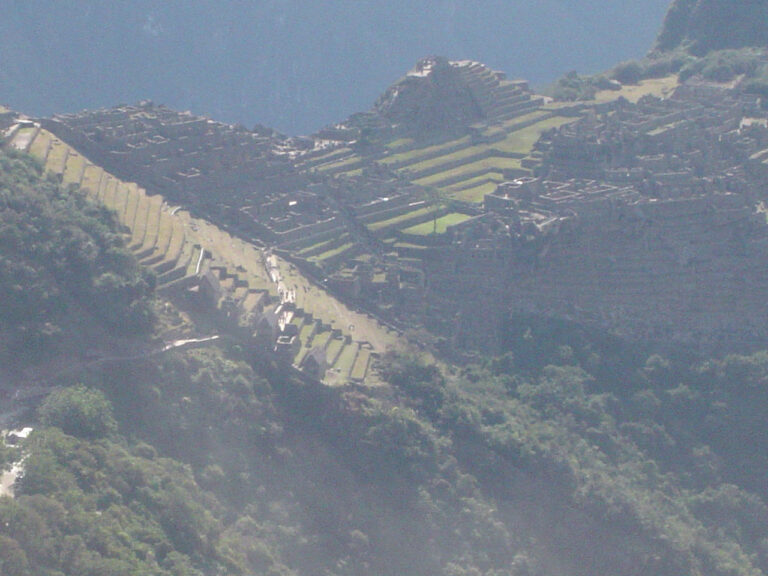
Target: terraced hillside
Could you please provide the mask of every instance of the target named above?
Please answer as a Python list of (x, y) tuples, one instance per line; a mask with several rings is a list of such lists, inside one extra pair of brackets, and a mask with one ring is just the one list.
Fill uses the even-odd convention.
[[(305, 301), (303, 289), (291, 292), (300, 302), (290, 302), (277, 321), (287, 340), (281, 342), (281, 355), (293, 358), (296, 365), (323, 360), (309, 336), (326, 329), (338, 331), (342, 340), (368, 342), (378, 351), (377, 337), (361, 333), (365, 318), (333, 323), (333, 306), (314, 309), (327, 291), (357, 306), (363, 306), (405, 330), (422, 308), (427, 281), (425, 262), (436, 247), (449, 245), (455, 235), (483, 224), (484, 201), (503, 182), (532, 176), (545, 169), (542, 163), (550, 135), (594, 111), (611, 109), (620, 97), (634, 102), (646, 93), (667, 94), (676, 84), (665, 79), (599, 94), (596, 101), (585, 103), (554, 102), (533, 94), (525, 82), (508, 80), (505, 75), (473, 61), (453, 62), (438, 58), (424, 60), (393, 86), (368, 111), (307, 138), (288, 139), (263, 129), (251, 131), (147, 103), (56, 117), (44, 123), (61, 143), (20, 128), (16, 142), (45, 158), (51, 169), (73, 182), (96, 180), (93, 169), (65, 156), (64, 141), (87, 154), (98, 153), (97, 162), (113, 173), (129, 172), (144, 189), (170, 197), (236, 236), (273, 250), (324, 289)], [(132, 241), (150, 266), (165, 262), (164, 247), (178, 244), (161, 206), (132, 197), (116, 206), (135, 236)], [(248, 290), (266, 290), (238, 272), (215, 261), (230, 249), (226, 244), (219, 252), (209, 249), (211, 261), (194, 270), (198, 278), (206, 275), (210, 302), (257, 323), (264, 311), (251, 312)], [(340, 368), (341, 380), (352, 378), (346, 355), (336, 354), (335, 343), (325, 355), (333, 369)], [(116, 193), (98, 181), (89, 183), (110, 203)], [(270, 295), (278, 301), (286, 292), (272, 285)], [(179, 257), (194, 258), (187, 247)], [(430, 125), (415, 130), (420, 121)]]
[[(49, 171), (59, 175), (64, 183), (79, 185), (93, 198), (114, 211), (120, 223), (125, 226), (129, 247), (144, 264), (156, 272), (158, 293), (170, 299), (196, 293), (201, 301), (212, 305), (222, 319), (228, 320), (233, 333), (257, 340), (259, 322), (267, 318), (274, 319), (276, 329), (266, 348), (280, 355), (298, 369), (331, 385), (343, 385), (350, 382), (374, 384), (378, 381), (370, 369), (372, 359), (395, 343), (396, 335), (368, 316), (354, 312), (309, 282), (292, 266), (274, 256), (267, 257), (262, 251), (209, 223), (166, 203), (162, 196), (149, 194), (137, 185), (120, 180), (92, 162), (66, 143), (38, 125), (29, 125), (14, 130), (9, 145), (37, 156)], [(305, 362), (308, 351), (312, 351), (315, 364)]]

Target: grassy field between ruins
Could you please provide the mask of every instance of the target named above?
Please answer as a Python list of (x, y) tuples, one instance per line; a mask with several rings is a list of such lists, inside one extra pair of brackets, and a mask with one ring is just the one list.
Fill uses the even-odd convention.
[(555, 116), (541, 121), (516, 131), (512, 132), (503, 140), (493, 145), (493, 147), (503, 152), (511, 153), (524, 154), (530, 153), (534, 145), (545, 131), (554, 128), (558, 128), (566, 124), (574, 122), (577, 118)]
[(385, 164), (402, 163), (411, 163), (416, 162), (420, 159), (453, 147), (468, 145), (472, 144), (469, 135), (461, 138), (447, 141), (425, 147), (411, 149), (407, 151), (394, 154), (382, 159), (381, 162)]
[(469, 215), (460, 213), (450, 213), (436, 219), (436, 221), (432, 220), (401, 230), (405, 234), (418, 235), (423, 236), (430, 235), (434, 233), (439, 234), (444, 234), (448, 227), (461, 223), (471, 218)]
[(486, 152), (494, 148), (487, 145), (475, 145), (466, 147), (454, 152), (412, 164), (407, 166), (407, 171), (415, 173), (419, 172), (464, 159)]
[(507, 170), (521, 170), (521, 164), (520, 159), (514, 158), (492, 157), (474, 162), (468, 163), (458, 167), (423, 178), (414, 181), (414, 183), (424, 186), (436, 186), (440, 187), (441, 184), (455, 179), (461, 181), (463, 176), (467, 176), (467, 180), (471, 178), (482, 174), (486, 172), (495, 172)]
[(664, 98), (669, 97), (679, 85), (679, 81), (677, 75), (673, 75), (661, 78), (654, 78), (640, 81), (637, 85), (625, 85), (618, 91), (606, 90), (598, 92), (595, 96), (595, 102), (608, 102), (623, 97), (631, 102), (635, 103), (642, 97), (649, 94), (657, 97)]
[(499, 176), (498, 180), (487, 182), (478, 186), (473, 187), (450, 193), (450, 197), (461, 201), (473, 203), (483, 203), (486, 194), (489, 194), (495, 191), (499, 183), (503, 181), (503, 177)]
[(323, 261), (338, 255), (347, 250), (351, 248), (354, 244), (350, 242), (330, 250), (309, 258), (309, 260), (316, 261)]

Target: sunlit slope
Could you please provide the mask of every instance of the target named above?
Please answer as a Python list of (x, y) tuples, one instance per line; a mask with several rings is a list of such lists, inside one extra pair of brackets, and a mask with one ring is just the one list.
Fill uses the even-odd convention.
[[(262, 291), (278, 302), (284, 289), (292, 288), (295, 293), (295, 310), (283, 319), (289, 331), (298, 333), (300, 343), (293, 357), (294, 366), (302, 369), (307, 352), (319, 347), (325, 351), (328, 368), (325, 378), (327, 384), (341, 385), (351, 382), (374, 384), (379, 380), (369, 370), (372, 358), (397, 344), (398, 336), (367, 315), (355, 312), (307, 280), (292, 266), (273, 256), (280, 270), (280, 282), (275, 282), (268, 273), (262, 251), (205, 221), (191, 217), (189, 213), (168, 205), (160, 195), (152, 196), (135, 184), (119, 180), (49, 132), (37, 126), (15, 131), (11, 146), (31, 153), (42, 160), (47, 170), (59, 175), (64, 183), (79, 185), (95, 199), (114, 211), (120, 223), (126, 227), (129, 247), (143, 263), (156, 272), (158, 291), (170, 298), (198, 284), (201, 274), (212, 269), (224, 286), (232, 288), (226, 306), (240, 307), (244, 318), (257, 311), (248, 308), (259, 303), (253, 295)], [(220, 310), (225, 304), (223, 299), (216, 303)]]

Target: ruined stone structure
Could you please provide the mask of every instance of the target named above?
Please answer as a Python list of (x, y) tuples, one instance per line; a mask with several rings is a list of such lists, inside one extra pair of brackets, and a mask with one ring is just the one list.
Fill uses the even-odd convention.
[[(621, 98), (611, 102), (546, 108), (524, 82), (514, 82), (480, 64), (433, 58), (423, 60), (377, 102), (372, 110), (324, 130), (311, 139), (297, 139), (222, 124), (149, 104), (58, 117), (48, 124), (61, 137), (118, 173), (129, 172), (141, 185), (205, 210), (207, 216), (273, 248), (333, 292), (396, 322), (423, 324), (452, 339), (456, 348), (498, 350), (501, 322), (514, 313), (537, 314), (589, 323), (638, 339), (764, 345), (768, 293), (765, 216), (761, 207), (768, 189), (768, 117), (755, 98), (728, 87), (690, 81), (666, 99), (646, 95), (635, 104)], [(435, 199), (433, 184), (477, 179), (490, 189), (481, 205)], [(501, 142), (516, 130), (553, 118), (555, 108), (558, 118), (529, 153), (494, 150), (490, 142)], [(288, 319), (269, 340), (284, 356), (311, 363), (313, 372), (325, 366), (320, 351), (309, 359), (306, 345), (297, 354)], [(453, 219), (441, 234), (409, 234), (408, 230), (451, 213)], [(212, 300), (225, 279), (213, 272), (201, 278), (200, 292)], [(441, 125), (452, 136), (422, 145), (412, 131), (432, 131)], [(487, 178), (487, 159), (500, 160), (502, 184)], [(409, 141), (392, 158), (387, 141)], [(312, 319), (298, 324), (308, 343)]]
[(434, 250), (424, 262), (432, 322), (452, 326), (456, 347), (499, 348), (498, 320), (517, 313), (540, 315), (591, 324), (640, 340), (695, 343), (728, 349), (737, 345), (764, 346), (768, 333), (768, 228), (762, 206), (768, 182), (764, 162), (768, 133), (753, 100), (722, 89), (703, 102), (685, 89), (669, 101), (646, 97), (635, 106), (623, 101), (605, 115), (592, 114), (553, 133), (540, 144), (546, 155), (541, 176), (504, 183), (485, 198), (485, 208), (495, 218), (475, 221), (454, 236), (450, 250)]

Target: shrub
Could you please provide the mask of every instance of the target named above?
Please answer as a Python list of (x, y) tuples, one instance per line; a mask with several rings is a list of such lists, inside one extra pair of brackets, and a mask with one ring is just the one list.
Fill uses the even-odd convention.
[(644, 71), (642, 65), (636, 61), (622, 62), (614, 68), (613, 73), (614, 78), (623, 84), (637, 84), (642, 79)]

